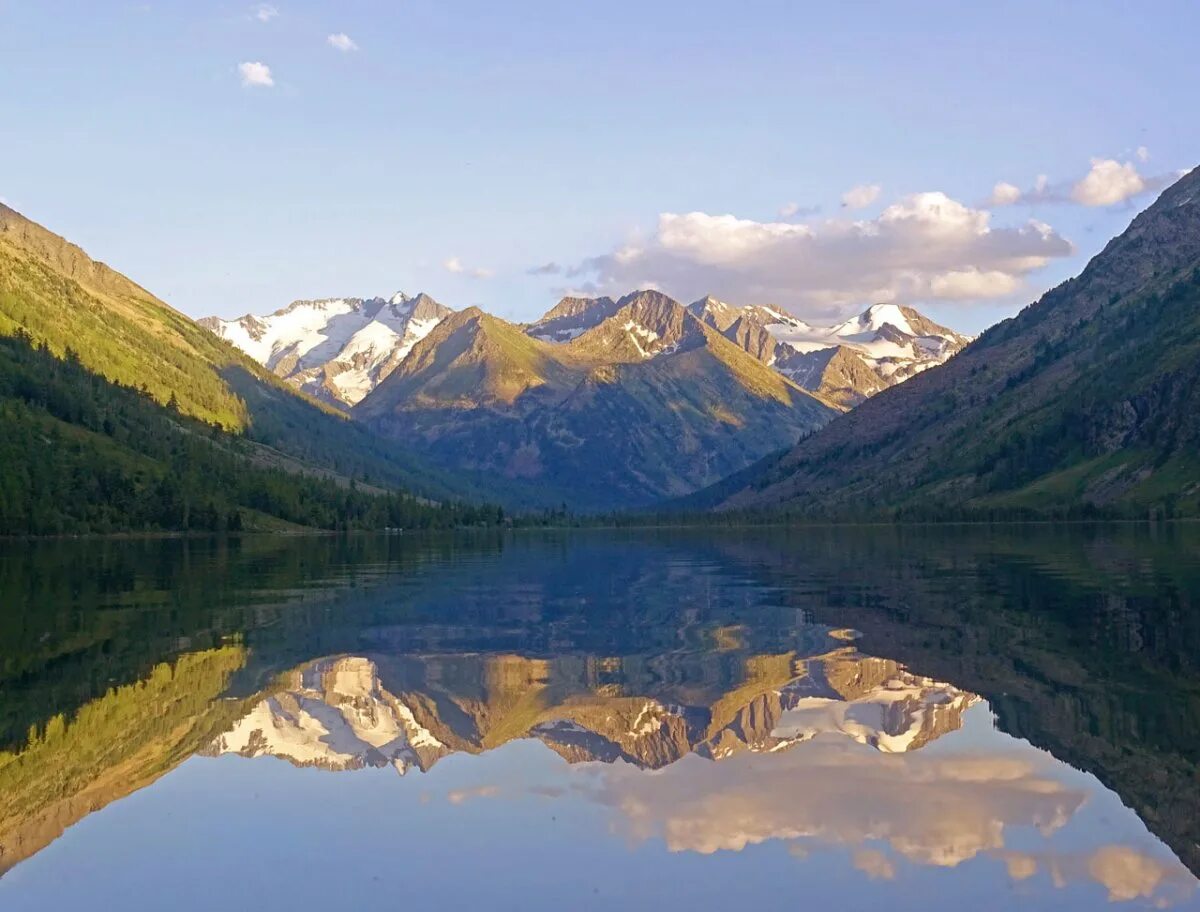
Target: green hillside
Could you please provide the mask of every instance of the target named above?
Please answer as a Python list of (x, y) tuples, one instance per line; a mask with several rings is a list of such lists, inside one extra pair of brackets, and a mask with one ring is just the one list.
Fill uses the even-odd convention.
[(845, 518), (963, 518), (1200, 516), (1200, 172), (1185, 175), (1094, 259), (1080, 276), (1056, 288), (1015, 317), (992, 328), (952, 360), (871, 399), (786, 452), (690, 501), (731, 511)]
[(484, 487), (458, 481), (316, 401), (298, 395), (232, 347), (118, 273), (10, 209), (0, 206), (0, 465), (0, 534), (44, 534), (138, 530), (223, 530), (243, 528), (368, 528), (386, 525), (450, 525), (496, 518), (496, 512), (427, 503), (487, 499)]
[(0, 339), (0, 510), (0, 534), (48, 534), (150, 530), (179, 531), (239, 531), (243, 529), (437, 527), (497, 521), (498, 513), (492, 508), (429, 504), (407, 494), (355, 483), (180, 413), (171, 403), (162, 407), (140, 391), (108, 382), (85, 368), (71, 349), (60, 359), (45, 345), (35, 347), (24, 329)]

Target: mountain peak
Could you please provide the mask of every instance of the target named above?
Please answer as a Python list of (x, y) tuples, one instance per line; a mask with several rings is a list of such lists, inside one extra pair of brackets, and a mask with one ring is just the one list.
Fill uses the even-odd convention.
[(574, 351), (600, 356), (612, 361), (635, 362), (674, 352), (689, 346), (690, 341), (703, 344), (703, 332), (699, 323), (675, 300), (658, 291), (646, 290), (631, 293), (621, 298), (614, 313), (598, 325), (586, 331), (570, 344)]
[(1200, 370), (1195, 359), (1200, 334), (1200, 175), (1194, 171), (1180, 179), (1086, 266), (1081, 274), (1050, 291), (1015, 317), (996, 325), (948, 363), (862, 404), (789, 452), (726, 502), (728, 506), (755, 508), (803, 508), (808, 515), (991, 516), (1087, 515), (1142, 516), (1158, 511), (1192, 511), (1200, 505), (1194, 456), (1200, 443)]
[(201, 325), (227, 340), (279, 376), (313, 396), (345, 409), (354, 405), (391, 373), (412, 347), (452, 311), (422, 292), (413, 297), (399, 291), (388, 298), (334, 298), (296, 301), (267, 316), (248, 315), (228, 321), (213, 317), (200, 321)]
[(593, 298), (573, 296), (566, 296), (525, 331), (531, 336), (547, 342), (568, 342), (607, 319), (618, 309), (617, 303), (607, 296)]

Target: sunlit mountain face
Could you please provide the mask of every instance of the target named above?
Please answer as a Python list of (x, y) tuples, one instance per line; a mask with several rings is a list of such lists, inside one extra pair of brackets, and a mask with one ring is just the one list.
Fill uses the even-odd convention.
[(817, 902), (837, 908), (1197, 908), (1197, 711), (1197, 623), (1181, 608), (1200, 591), (1200, 536), (1186, 529), (1153, 540), (1137, 530), (1096, 530), (1009, 532), (867, 529), (812, 533), (497, 536), (422, 542), (394, 538), (49, 545), (0, 550), (0, 595), (13, 610), (5, 616), (0, 676), (0, 907), (212, 908), (217, 871), (225, 908), (384, 903), (419, 883), (436, 907), (677, 908), (738, 902), (770, 908)]

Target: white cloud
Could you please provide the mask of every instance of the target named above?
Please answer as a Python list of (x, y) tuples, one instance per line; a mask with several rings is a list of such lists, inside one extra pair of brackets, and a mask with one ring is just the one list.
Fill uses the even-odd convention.
[(982, 299), (1001, 297), (1014, 293), (1021, 285), (1016, 276), (999, 270), (982, 271), (974, 268), (955, 270), (933, 276), (930, 282), (930, 292), (936, 298), (956, 300)]
[(882, 189), (879, 185), (859, 185), (844, 193), (841, 199), (844, 207), (852, 209), (858, 209), (867, 207), (877, 199)]
[(1071, 197), (1075, 202), (1088, 206), (1107, 206), (1116, 204), (1141, 193), (1146, 189), (1146, 183), (1132, 162), (1120, 163), (1112, 159), (1092, 158), (1091, 168), (1087, 175), (1072, 187)]
[(623, 293), (633, 288), (655, 285), (687, 300), (709, 293), (740, 303), (774, 303), (813, 316), (836, 315), (878, 301), (962, 300), (1010, 295), (1021, 289), (1024, 278), (1053, 259), (1073, 253), (1072, 245), (1045, 223), (1030, 220), (1012, 227), (993, 227), (989, 211), (971, 208), (937, 191), (911, 195), (889, 206), (876, 218), (863, 220), (831, 219), (818, 223), (763, 222), (701, 212), (661, 214), (653, 235), (586, 261), (568, 272), (571, 277), (584, 277), (601, 293)]
[[(1092, 158), (1088, 173), (1078, 180), (1052, 184), (1046, 174), (1039, 175), (1032, 188), (1023, 191), (1015, 185), (1004, 181), (998, 182), (985, 205), (993, 208), (1020, 203), (1030, 204), (1047, 203), (1055, 204), (1070, 203), (1091, 207), (1100, 207), (1116, 205), (1145, 193), (1162, 189), (1182, 175), (1178, 172), (1150, 176), (1142, 175), (1132, 161), (1121, 162), (1114, 159)], [(1144, 164), (1149, 158), (1149, 151), (1142, 145), (1135, 151), (1135, 157)]]
[(279, 10), (274, 6), (266, 3), (255, 6), (252, 10), (252, 16), (259, 21), (265, 23), (279, 16)]
[(715, 763), (675, 763), (650, 776), (623, 764), (604, 765), (585, 788), (586, 795), (615, 809), (614, 829), (636, 845), (654, 840), (672, 853), (739, 852), (751, 846), (777, 841), (799, 860), (819, 851), (847, 852), (854, 867), (873, 880), (890, 880), (900, 875), (902, 866), (953, 868), (975, 861), (1000, 862), (1015, 883), (1047, 871), (1046, 888), (1071, 889), (1086, 897), (1093, 883), (1104, 887), (1110, 902), (1141, 900), (1160, 909), (1192, 900), (1196, 881), (1185, 867), (1150, 836), (1133, 844), (1095, 844), (1102, 836), (1075, 817), (1095, 796), (1048, 754), (1040, 754), (1011, 741), (989, 745), (987, 754), (947, 744), (941, 753), (922, 750), (886, 755), (819, 736), (777, 753), (733, 755)]
[(492, 271), (484, 268), (472, 268), (463, 264), (457, 256), (446, 259), (442, 264), (444, 269), (453, 274), (463, 275), (477, 279), (484, 279), (492, 276)]
[(260, 62), (243, 62), (238, 65), (238, 71), (241, 77), (242, 85), (246, 87), (273, 87), (275, 83), (269, 66)]
[(1020, 188), (1008, 182), (1000, 181), (995, 184), (989, 202), (990, 205), (998, 207), (1001, 206), (1011, 205), (1019, 201), (1022, 195)]
[(343, 52), (351, 52), (359, 49), (357, 44), (346, 33), (330, 34), (327, 38), (327, 43), (334, 48)]

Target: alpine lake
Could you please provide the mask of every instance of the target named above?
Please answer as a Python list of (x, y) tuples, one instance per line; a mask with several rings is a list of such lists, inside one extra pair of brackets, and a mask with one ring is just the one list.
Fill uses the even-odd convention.
[(611, 531), (16, 542), (0, 543), (0, 910), (22, 910), (573, 909), (988, 910), (1200, 909), (1200, 526), (1131, 524)]

